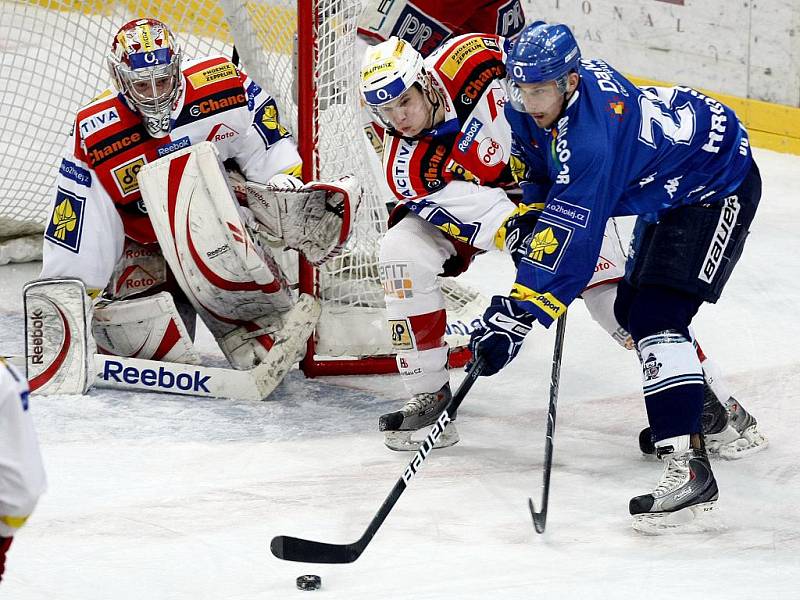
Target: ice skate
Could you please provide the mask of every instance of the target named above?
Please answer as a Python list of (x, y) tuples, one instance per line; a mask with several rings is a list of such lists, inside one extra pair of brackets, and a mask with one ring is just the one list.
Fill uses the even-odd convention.
[(665, 464), (664, 471), (656, 488), (650, 493), (634, 497), (630, 502), (629, 509), (634, 518), (633, 528), (643, 533), (655, 535), (668, 532), (692, 529), (697, 531), (698, 519), (707, 520), (707, 514), (714, 510), (718, 495), (718, 489), (705, 449), (691, 447), (689, 434), (659, 441), (656, 454)]
[[(725, 403), (721, 403), (708, 384), (704, 382), (704, 405), (702, 419), (702, 427), (708, 454), (713, 457), (717, 456), (730, 460), (739, 459), (762, 450), (768, 446), (768, 439), (759, 431), (757, 421), (734, 397), (730, 397)], [(640, 432), (639, 441), (640, 449), (644, 454), (653, 455), (655, 451), (649, 426)]]
[[(427, 428), (434, 424), (453, 396), (448, 382), (436, 392), (415, 394), (401, 410), (382, 415), (379, 419), (379, 430), (385, 432), (385, 445), (389, 448), (396, 451), (416, 451), (427, 434)], [(453, 421), (449, 422), (434, 448), (443, 448), (451, 446), (459, 441), (459, 436)], [(412, 434), (426, 428), (417, 435), (418, 439), (412, 439)], [(454, 422), (456, 416), (454, 412), (450, 417)]]

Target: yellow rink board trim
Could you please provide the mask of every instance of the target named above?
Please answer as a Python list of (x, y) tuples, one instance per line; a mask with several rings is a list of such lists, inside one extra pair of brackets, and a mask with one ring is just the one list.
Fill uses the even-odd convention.
[[(701, 92), (720, 101), (733, 109), (747, 128), (752, 145), (759, 147), (786, 153), (800, 154), (800, 109), (784, 105), (776, 104), (753, 99), (748, 99), (701, 89)], [(630, 80), (637, 85), (669, 86), (673, 84), (637, 77), (629, 76)]]
[[(89, 15), (111, 15), (115, 5), (122, 5), (130, 14), (143, 18), (154, 18), (164, 22), (177, 32), (190, 34), (194, 36), (216, 38), (228, 44), (232, 43), (227, 23), (220, 5), (202, 0), (187, 0), (183, 2), (163, 2), (163, 0), (93, 0), (25, 0), (28, 3), (52, 10), (78, 12)], [(250, 2), (246, 6), (252, 22), (262, 24), (255, 28), (255, 35), (264, 48), (269, 48), (271, 52), (290, 54), (293, 49), (293, 33), (296, 28), (296, 12), (288, 6), (279, 6)]]

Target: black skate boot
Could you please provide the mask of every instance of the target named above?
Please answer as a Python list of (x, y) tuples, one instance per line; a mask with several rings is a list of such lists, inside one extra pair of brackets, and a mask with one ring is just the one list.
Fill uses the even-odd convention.
[[(427, 433), (426, 430), (419, 440), (412, 440), (411, 435), (416, 431), (433, 425), (452, 398), (450, 386), (447, 382), (438, 392), (415, 394), (405, 405), (401, 410), (382, 415), (379, 419), (379, 430), (385, 432), (385, 445), (393, 450), (402, 451), (416, 451)], [(451, 422), (447, 424), (444, 431), (434, 447), (441, 448), (452, 446), (459, 441), (459, 436), (454, 423), (456, 416), (455, 412), (450, 415)]]
[[(708, 453), (711, 457), (718, 456), (731, 460), (737, 459), (762, 450), (768, 446), (768, 440), (758, 429), (757, 420), (732, 396), (723, 404), (714, 393), (708, 383), (704, 381), (704, 404), (702, 418), (702, 428)], [(650, 455), (655, 454), (655, 446), (652, 440), (650, 427), (641, 430), (639, 437), (639, 445), (642, 453)]]
[[(656, 454), (665, 464), (664, 471), (657, 486), (651, 493), (634, 497), (630, 502), (629, 507), (630, 514), (634, 517), (633, 527), (638, 531), (649, 534), (659, 534), (667, 531), (685, 528), (690, 523), (712, 511), (718, 497), (718, 488), (705, 450), (700, 447), (691, 447), (689, 434), (663, 440), (657, 443)], [(701, 446), (700, 436), (696, 435), (695, 446)]]

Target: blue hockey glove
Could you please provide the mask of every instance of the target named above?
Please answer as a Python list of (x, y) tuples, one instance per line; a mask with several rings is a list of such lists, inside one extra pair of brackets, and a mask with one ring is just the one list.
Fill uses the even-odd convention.
[(506, 219), (495, 235), (495, 244), (501, 250), (505, 249), (511, 256), (516, 267), (524, 255), (534, 228), (541, 213), (541, 208), (520, 204)]
[(483, 316), (483, 326), (474, 330), (471, 337), (469, 346), (474, 356), (481, 356), (484, 360), (483, 376), (489, 376), (497, 373), (509, 363), (518, 353), (525, 337), (530, 330), (534, 320), (534, 316), (522, 310), (513, 300), (503, 296), (494, 296)]

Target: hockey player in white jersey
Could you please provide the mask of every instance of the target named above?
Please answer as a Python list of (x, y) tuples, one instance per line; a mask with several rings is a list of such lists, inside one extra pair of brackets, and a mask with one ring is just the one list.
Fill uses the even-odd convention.
[(0, 581), (2, 581), (7, 556), (15, 534), (25, 523), (33, 511), (39, 498), (46, 488), (46, 479), (36, 435), (28, 407), (28, 383), (20, 372), (0, 358)]
[[(319, 302), (305, 294), (296, 299), (269, 246), (280, 245), (298, 250), (313, 264), (320, 264), (340, 251), (347, 238), (361, 192), (352, 178), (325, 184), (299, 181), (301, 161), (290, 133), (280, 123), (274, 99), (224, 56), (208, 56), (185, 62), (175, 37), (165, 24), (153, 19), (138, 19), (121, 26), (107, 59), (114, 85), (79, 110), (58, 177), (52, 215), (46, 229), (42, 277), (30, 302), (46, 325), (53, 323), (58, 333), (37, 346), (29, 341), (28, 370), (39, 391), (78, 392), (92, 384), (91, 359), (93, 341), (105, 354), (188, 363), (199, 360), (192, 346), (195, 313), (206, 323), (232, 366), (241, 370), (269, 362), (278, 381), (301, 354), (319, 315)], [(66, 324), (91, 326), (91, 335), (71, 334), (70, 345), (64, 344), (60, 313), (65, 305), (75, 307)], [(104, 292), (99, 304), (83, 301), (83, 285), (93, 297)], [(60, 348), (86, 346), (61, 356)], [(37, 316), (29, 310), (29, 323)]]
[[(362, 65), (362, 91), (365, 101), (387, 128), (383, 169), (388, 186), (400, 203), (390, 218), (390, 228), (381, 245), (380, 263), (392, 340), (397, 353), (398, 369), (411, 398), (401, 410), (382, 416), (379, 423), (389, 449), (410, 450), (419, 446), (410, 434), (433, 423), (451, 396), (446, 366), (448, 349), (444, 341), (444, 303), (438, 275), (454, 276), (465, 270), (477, 253), (501, 250), (510, 253), (517, 263), (522, 239), (531, 231), (544, 204), (514, 204), (505, 193), (516, 187), (516, 178), (524, 179), (524, 164), (514, 158), (509, 125), (502, 112), (507, 99), (501, 80), (505, 77), (504, 57), (507, 41), (497, 36), (473, 34), (454, 38), (425, 60), (409, 44), (393, 38), (368, 50)], [(624, 275), (625, 255), (614, 221), (609, 219), (594, 274), (582, 295), (591, 316), (624, 346), (629, 336), (615, 320), (613, 309), (617, 283)], [(437, 447), (452, 445), (459, 440), (454, 423), (449, 424)]]

